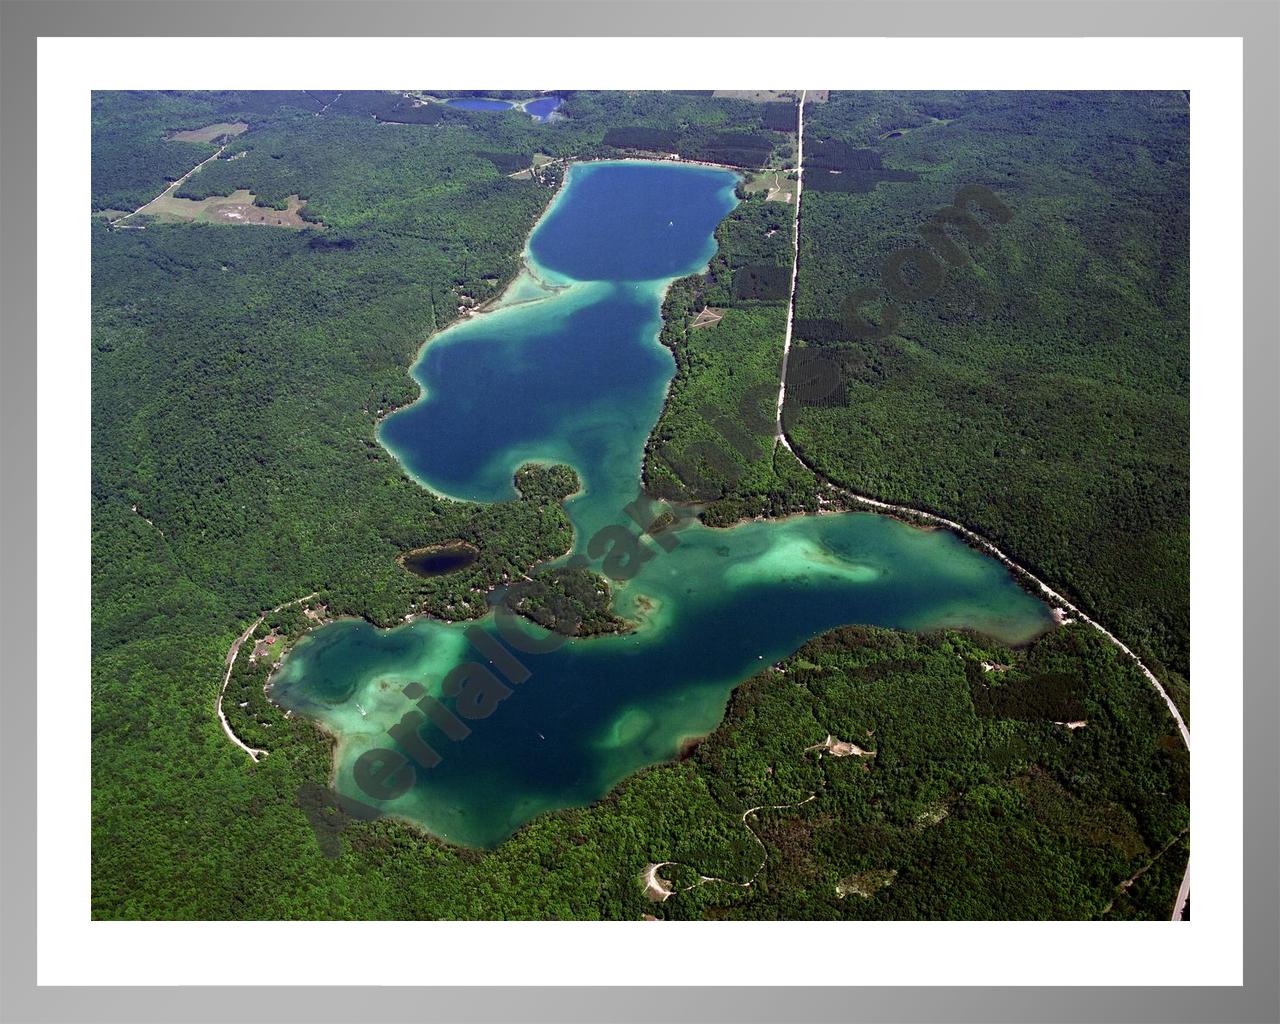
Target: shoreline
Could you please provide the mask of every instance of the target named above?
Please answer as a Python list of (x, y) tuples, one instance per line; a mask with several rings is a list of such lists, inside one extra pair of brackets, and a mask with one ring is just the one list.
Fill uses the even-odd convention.
[(944, 529), (958, 536), (972, 547), (1004, 565), (1013, 576), (1030, 584), (1027, 589), (1041, 598), (1055, 612), (1067, 612), (1099, 631), (1134, 662), (1164, 702), (1177, 726), (1185, 747), (1190, 752), (1189, 729), (1176, 705), (1156, 676), (1132, 650), (1098, 622), (1030, 571), (1015, 561), (992, 542), (968, 527), (938, 514), (873, 498), (836, 485), (812, 466), (793, 449), (784, 433), (778, 439), (816, 478), (856, 503), (869, 506), (872, 511), (895, 518), (901, 515), (913, 516), (933, 524), (935, 529)]
[[(278, 612), (287, 607), (305, 602), (318, 596), (318, 590), (309, 594), (283, 603), (274, 608), (260, 614), (232, 643), (225, 659), (226, 670), (216, 699), (216, 711), (224, 732), (236, 746), (245, 751), (253, 762), (257, 763), (261, 757), (269, 756), (270, 751), (248, 746), (235, 734), (223, 709), (223, 700), (230, 677), (241, 648), (268, 615)], [(271, 682), (269, 673), (267, 683)]]
[[(432, 494), (446, 500), (462, 503), (469, 501), (439, 491), (417, 476), (408, 466), (397, 451), (382, 438), (382, 425), (391, 415), (418, 404), (427, 397), (426, 387), (413, 372), (421, 362), (427, 347), (441, 335), (465, 323), (469, 323), (498, 310), (496, 305), (528, 268), (529, 239), (554, 207), (568, 180), (567, 173), (531, 227), (520, 255), (520, 264), (501, 285), (497, 293), (469, 314), (455, 313), (454, 318), (445, 324), (436, 326), (418, 345), (405, 372), (418, 387), (418, 395), (411, 403), (386, 409), (373, 420), (372, 439), (391, 455), (406, 476)], [(513, 303), (512, 309), (529, 303)], [(534, 277), (542, 284), (542, 278)]]
[[(745, 172), (730, 166), (682, 159), (629, 157), (625, 158), (605, 157), (585, 159), (568, 157), (556, 159), (565, 169), (564, 175), (546, 206), (530, 228), (520, 255), (521, 266), (510, 275), (495, 295), (431, 332), (418, 346), (406, 372), (418, 387), (418, 395), (412, 402), (384, 409), (373, 421), (373, 440), (392, 456), (404, 474), (420, 487), (439, 498), (457, 503), (484, 504), (473, 499), (460, 497), (443, 491), (415, 473), (382, 434), (382, 426), (392, 415), (413, 407), (428, 397), (426, 386), (414, 373), (429, 346), (445, 333), (493, 314), (563, 297), (576, 286), (595, 282), (574, 280), (558, 281), (555, 274), (539, 264), (531, 249), (532, 238), (544, 222), (552, 215), (566, 193), (575, 167), (611, 164), (676, 164), (734, 173), (740, 185)], [(707, 272), (716, 250), (714, 246), (704, 263), (686, 272), (667, 279), (659, 292), (657, 325), (652, 341), (674, 359), (674, 355), (660, 340), (663, 326), (662, 307), (672, 285), (680, 278)], [(503, 304), (503, 299), (525, 274), (549, 294)], [(527, 460), (522, 464), (567, 465), (579, 476), (580, 488), (565, 498), (565, 503), (586, 493), (587, 487), (579, 468), (568, 461)], [(665, 410), (676, 375), (674, 371), (664, 388), (661, 408), (650, 434)], [(639, 477), (640, 493), (644, 494), (643, 480), (644, 458), (642, 453)]]
[[(407, 371), (418, 386), (419, 396), (411, 403), (386, 409), (374, 422), (374, 438), (396, 461), (405, 475), (425, 490), (443, 500), (463, 504), (485, 504), (474, 500), (444, 493), (421, 478), (404, 463), (397, 451), (381, 437), (381, 424), (394, 413), (408, 408), (427, 397), (426, 388), (412, 372), (422, 359), (428, 345), (447, 332), (492, 313), (541, 301), (543, 297), (517, 302), (506, 306), (498, 305), (525, 272), (550, 293), (545, 298), (554, 299), (569, 291), (576, 282), (552, 284), (531, 252), (531, 241), (535, 232), (554, 211), (566, 193), (574, 168), (580, 165), (625, 164), (673, 165), (680, 164), (731, 173), (741, 183), (744, 173), (741, 169), (719, 164), (668, 158), (653, 159), (641, 157), (601, 157), (584, 160), (564, 157), (565, 174), (546, 206), (531, 227), (522, 251), (521, 266), (511, 274), (498, 292), (472, 311), (459, 315), (448, 323), (435, 329), (421, 342)], [(927, 532), (948, 527), (940, 523), (928, 521), (933, 517), (915, 510), (883, 504), (870, 508), (857, 506), (876, 503), (858, 499), (823, 478), (795, 455), (797, 459), (835, 494), (856, 499), (850, 507), (820, 508), (815, 512), (794, 512), (779, 516), (750, 516), (724, 526), (708, 527), (695, 513), (690, 521), (712, 530), (730, 530), (755, 522), (782, 522), (799, 517), (832, 515), (882, 515), (896, 520), (911, 528)], [(377, 630), (395, 630), (423, 619), (449, 624), (481, 622), (493, 612), (486, 600), (498, 587), (485, 592), (486, 606), (474, 609), (478, 614), (449, 618), (426, 612), (410, 612), (401, 621), (385, 626), (369, 622)], [(672, 285), (682, 277), (706, 272), (715, 254), (714, 247), (706, 262), (686, 273), (667, 278), (658, 296), (657, 326), (650, 341), (674, 360), (674, 354), (661, 340), (663, 321), (662, 306)], [(564, 498), (564, 504), (587, 493), (588, 488), (579, 468), (563, 460), (527, 460), (520, 465), (568, 465), (579, 477), (579, 488)], [(571, 522), (573, 538), (565, 552), (530, 566), (529, 573), (542, 566), (552, 566), (572, 554), (578, 543), (578, 527)], [(368, 622), (363, 616), (349, 615), (330, 618), (308, 627), (304, 637), (318, 626), (346, 619)], [(676, 376), (674, 372), (664, 387), (662, 410), (666, 408)], [(638, 494), (648, 497), (643, 485), (643, 455), (641, 469), (637, 480)], [(395, 559), (402, 569), (405, 557), (415, 552), (401, 552)], [(696, 503), (668, 503), (682, 507), (696, 507)], [(633, 633), (639, 624), (627, 620)], [(421, 551), (428, 551), (441, 545), (428, 545)], [(294, 644), (281, 654), (280, 663)], [(735, 199), (731, 211), (739, 202)]]

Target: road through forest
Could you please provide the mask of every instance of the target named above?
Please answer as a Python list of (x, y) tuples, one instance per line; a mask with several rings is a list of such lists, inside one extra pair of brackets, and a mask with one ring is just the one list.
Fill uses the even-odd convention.
[[(1033, 583), (1044, 597), (1100, 632), (1134, 662), (1163, 701), (1175, 721), (1186, 749), (1190, 752), (1190, 734), (1181, 713), (1159, 680), (1134, 652), (1109, 631), (1008, 556), (987, 539), (959, 523), (925, 511), (881, 501), (849, 490), (831, 481), (795, 451), (786, 433), (783, 413), (797, 293), (799, 249), (803, 179), (804, 108), (807, 90), (800, 90), (798, 105), (797, 125), (795, 210), (793, 224), (793, 262), (776, 412), (776, 440), (816, 477), (855, 502), (891, 514), (901, 514), (924, 520), (957, 533), (1000, 561), (1015, 574)], [(1190, 865), (1188, 861), (1172, 911), (1171, 920), (1180, 920), (1189, 895)]]

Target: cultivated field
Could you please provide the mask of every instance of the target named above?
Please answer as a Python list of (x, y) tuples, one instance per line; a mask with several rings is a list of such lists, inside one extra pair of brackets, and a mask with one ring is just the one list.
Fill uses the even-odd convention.
[[(800, 93), (796, 90), (714, 90), (713, 97), (741, 99), (756, 102), (773, 102), (794, 101), (798, 99)], [(829, 90), (808, 90), (806, 96), (806, 102), (826, 102), (829, 95)]]
[(172, 141), (208, 143), (238, 135), (245, 131), (249, 127), (247, 123), (237, 121), (211, 124), (202, 128), (174, 132), (167, 137)]
[(748, 193), (765, 192), (767, 200), (788, 203), (793, 202), (795, 183), (787, 172), (775, 171), (767, 171), (752, 175), (745, 184), (744, 188)]
[(718, 98), (734, 98), (757, 102), (795, 101), (798, 97), (798, 93), (793, 90), (715, 90), (712, 95)]
[(212, 196), (202, 200), (177, 198), (170, 194), (159, 198), (145, 208), (144, 213), (161, 221), (264, 225), (299, 229), (316, 228), (321, 225), (303, 220), (299, 213), (306, 203), (296, 195), (288, 196), (285, 211), (254, 205), (256, 196), (247, 190), (237, 190), (229, 196)]

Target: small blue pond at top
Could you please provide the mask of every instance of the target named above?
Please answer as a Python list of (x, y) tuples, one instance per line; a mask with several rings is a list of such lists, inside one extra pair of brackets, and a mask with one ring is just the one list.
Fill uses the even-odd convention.
[(544, 96), (526, 103), (523, 109), (536, 120), (541, 121), (547, 120), (553, 112), (559, 108), (563, 101), (560, 96)]
[[(448, 105), (461, 109), (475, 111), (500, 111), (515, 108), (517, 104), (511, 101), (482, 97), (455, 97), (443, 101)], [(536, 121), (543, 122), (551, 119), (551, 115), (563, 104), (563, 97), (551, 95), (538, 97), (523, 103), (523, 110)]]
[(460, 97), (446, 100), (447, 104), (461, 109), (477, 111), (493, 111), (510, 109), (513, 105), (510, 101), (473, 97)]

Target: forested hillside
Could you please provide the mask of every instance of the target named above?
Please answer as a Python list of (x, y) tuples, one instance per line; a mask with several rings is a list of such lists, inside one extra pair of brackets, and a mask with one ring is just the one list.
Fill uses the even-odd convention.
[(831, 480), (859, 492), (959, 518), (1116, 631), (1163, 678), (1186, 713), (1189, 697), (1189, 111), (1184, 93), (831, 93), (830, 102), (806, 106), (806, 165), (795, 332), (797, 343), (838, 367), (839, 384), (787, 402), (788, 435), (801, 456)]
[[(920, 637), (866, 629), (839, 630), (739, 688), (724, 724), (688, 758), (634, 776), (597, 806), (540, 817), (492, 853), (455, 848), (399, 821), (351, 822), (329, 807), (330, 740), (304, 718), (286, 716), (261, 696), (267, 661), (237, 660), (227, 703), (251, 742), (272, 752), (256, 763), (226, 739), (214, 710), (230, 643), (265, 610), (316, 592), (309, 605), (390, 625), (412, 611), (459, 619), (483, 614), (490, 590), (569, 546), (562, 500), (578, 483), (564, 467), (534, 468), (518, 476), (519, 501), (485, 506), (439, 500), (412, 482), (374, 438), (379, 417), (418, 396), (408, 369), (421, 342), (469, 306), (497, 295), (515, 272), (529, 230), (552, 196), (558, 173), (520, 174), (525, 158), (611, 155), (610, 130), (680, 125), (685, 140), (769, 131), (770, 105), (679, 94), (572, 94), (564, 121), (539, 124), (520, 112), (472, 113), (387, 93), (95, 94), (93, 210), (133, 211), (219, 148), (169, 136), (222, 123), (249, 125), (178, 192), (192, 199), (246, 189), (268, 205), (300, 195), (313, 226), (305, 230), (95, 217), (93, 228), (93, 915), (96, 919), (808, 917), (1165, 917), (1185, 855), (1187, 763), (1165, 714), (1134, 669), (1089, 630), (1057, 630), (1023, 653), (955, 632)], [(724, 304), (723, 322), (666, 337), (687, 370), (658, 432), (700, 431), (702, 403), (734, 408), (747, 384), (764, 387), (776, 371), (784, 309), (766, 268), (786, 261), (790, 205), (753, 198), (723, 230), (712, 282), (677, 285), (671, 302)], [(813, 507), (817, 486), (802, 466), (743, 458), (743, 485), (714, 496), (722, 518)], [(423, 578), (398, 564), (406, 552), (456, 538), (479, 549), (477, 560), (453, 575)], [(640, 876), (657, 861), (676, 861), (662, 875), (684, 885), (699, 872), (753, 885), (707, 884), (652, 904)], [(297, 636), (311, 621), (295, 608), (268, 617), (258, 635)], [(817, 754), (827, 732), (876, 756)], [(749, 806), (806, 801), (803, 806), (741, 820)], [(1122, 896), (1118, 883), (1154, 863)]]

